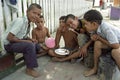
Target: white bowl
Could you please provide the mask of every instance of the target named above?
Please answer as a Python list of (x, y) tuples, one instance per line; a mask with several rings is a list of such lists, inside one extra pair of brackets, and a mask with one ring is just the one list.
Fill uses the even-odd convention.
[(69, 50), (65, 49), (55, 49), (55, 53), (59, 55), (67, 55), (71, 52)]

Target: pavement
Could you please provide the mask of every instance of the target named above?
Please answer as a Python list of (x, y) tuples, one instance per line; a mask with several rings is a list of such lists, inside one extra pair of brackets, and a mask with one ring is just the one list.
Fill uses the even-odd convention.
[(83, 72), (88, 69), (85, 67), (84, 66), (82, 63), (72, 63), (68, 61), (69, 62), (54, 62), (50, 59), (52, 58), (48, 56), (45, 56), (43, 57), (38, 58), (38, 62), (39, 66), (36, 70), (39, 72), (40, 72), (41, 76), (37, 78), (34, 78), (25, 74), (25, 67), (23, 67), (15, 72), (4, 78), (1, 80), (98, 80), (96, 76), (86, 77), (83, 76)]
[[(95, 75), (88, 77), (84, 77), (83, 75), (84, 71), (88, 70), (90, 68), (85, 67), (83, 63), (82, 62), (78, 62), (72, 63), (68, 61), (69, 62), (54, 62), (50, 59), (52, 58), (48, 56), (42, 56), (44, 57), (39, 57), (38, 60), (39, 67), (36, 69), (39, 73), (40, 71), (41, 76), (37, 78), (34, 78), (25, 74), (25, 66), (21, 68), (15, 72), (9, 75), (2, 79), (3, 80), (99, 80), (96, 75)], [(111, 24), (115, 25), (116, 27), (120, 27), (120, 20), (110, 20), (109, 17), (109, 13), (110, 9), (105, 9), (107, 10), (101, 10), (101, 12), (105, 20), (109, 22)], [(62, 47), (64, 43), (62, 42), (64, 41), (61, 41)], [(96, 9), (99, 10), (99, 9), (100, 8)]]

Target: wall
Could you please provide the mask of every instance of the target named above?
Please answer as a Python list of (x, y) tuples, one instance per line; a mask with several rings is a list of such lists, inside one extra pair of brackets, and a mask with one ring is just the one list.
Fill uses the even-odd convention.
[[(27, 7), (28, 6), (32, 3), (37, 3), (41, 5), (43, 9), (43, 12), (45, 20), (45, 24), (49, 29), (49, 30), (51, 33), (55, 31), (58, 25), (58, 21), (60, 16), (69, 14), (71, 13), (77, 16), (80, 16), (81, 15), (86, 11), (92, 7), (92, 2), (87, 1), (83, 0), (16, 0), (18, 1), (16, 6), (15, 4), (15, 8), (17, 5), (18, 11), (19, 12), (15, 12), (11, 11), (11, 8), (9, 7), (5, 7), (6, 4), (1, 2), (0, 0), (0, 26), (1, 24), (0, 31), (0, 35), (2, 34), (5, 29), (5, 27), (7, 27), (10, 23), (13, 20), (18, 17), (22, 17), (22, 16), (26, 15), (26, 11)], [(5, 1), (7, 0), (2, 0)]]

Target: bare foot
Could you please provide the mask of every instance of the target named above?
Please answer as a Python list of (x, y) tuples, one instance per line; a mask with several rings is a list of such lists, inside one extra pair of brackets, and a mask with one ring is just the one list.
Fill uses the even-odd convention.
[(40, 75), (37, 71), (33, 69), (27, 68), (26, 70), (26, 74), (30, 75), (31, 76), (36, 78), (40, 76)]
[(45, 52), (37, 54), (37, 58), (43, 56), (47, 54), (47, 52)]
[(93, 69), (90, 70), (85, 72), (84, 75), (86, 77), (90, 76), (96, 73), (97, 71), (97, 70), (93, 68)]
[(61, 58), (53, 57), (52, 60), (53, 61), (63, 62), (63, 60)]
[(47, 52), (43, 51), (44, 52), (39, 52), (37, 53), (37, 57), (39, 57), (43, 56), (47, 54)]

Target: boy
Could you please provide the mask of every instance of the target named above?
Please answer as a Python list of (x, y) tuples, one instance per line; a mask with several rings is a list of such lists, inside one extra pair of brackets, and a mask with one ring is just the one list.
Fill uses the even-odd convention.
[(38, 56), (41, 56), (47, 54), (48, 50), (48, 49), (45, 45), (45, 43), (44, 45), (45, 39), (46, 37), (50, 37), (49, 31), (47, 27), (44, 26), (45, 20), (44, 22), (44, 17), (42, 16), (40, 16), (40, 19), (36, 22), (34, 23), (38, 26), (32, 30), (32, 38), (36, 40), (38, 44), (39, 43), (41, 45), (42, 49), (38, 54)]
[[(65, 45), (65, 47), (63, 48), (70, 50), (71, 53), (77, 50), (78, 48), (77, 38), (77, 34), (73, 33), (75, 32), (70, 31), (68, 26), (66, 25), (64, 21), (66, 16), (62, 16), (59, 18), (59, 22), (60, 24), (57, 30), (55, 40), (55, 48), (59, 48), (60, 47), (59, 44), (61, 37), (63, 36), (64, 41)], [(53, 56), (54, 57), (66, 57), (64, 56), (58, 55), (53, 51), (55, 50), (49, 50), (49, 55)]]
[(76, 31), (78, 35), (77, 37), (79, 46), (80, 52), (79, 56), (83, 57), (87, 56), (87, 50), (89, 42), (86, 44), (87, 40), (88, 40), (88, 36), (89, 36), (85, 28), (84, 24), (84, 20), (83, 19), (79, 19), (75, 16), (72, 14), (68, 14), (65, 20), (66, 24), (67, 24), (72, 28), (74, 29), (74, 33)]
[(30, 26), (30, 22), (34, 22), (33, 23), (37, 21), (41, 13), (41, 6), (35, 3), (34, 3), (30, 5), (27, 10), (27, 16), (20, 18), (18, 18), (12, 22), (10, 26), (8, 26), (5, 33), (4, 33), (2, 38), (4, 45), (6, 51), (9, 52), (23, 53), (23, 55), (25, 59), (26, 69), (26, 73), (31, 76), (35, 77), (39, 77), (39, 73), (35, 70), (33, 69), (36, 67), (38, 67), (36, 55), (36, 47), (37, 47), (39, 51), (40, 47), (41, 46), (39, 46), (33, 42), (37, 42), (33, 39), (30, 39), (26, 38), (27, 33), (29, 33)]
[(57, 58), (54, 60), (59, 61), (65, 61), (76, 58), (80, 57), (84, 57), (87, 56), (87, 48), (90, 43), (89, 41), (86, 45), (87, 39), (88, 37), (85, 35), (86, 33), (84, 25), (84, 22), (81, 18), (81, 20), (77, 18), (77, 17), (72, 14), (68, 14), (65, 19), (65, 23), (69, 25), (69, 26), (74, 29), (69, 29), (71, 30), (71, 31), (76, 33), (77, 35), (79, 47), (79, 50), (76, 52), (75, 52), (69, 56), (62, 58)]
[(119, 36), (120, 32), (120, 29), (114, 26), (103, 21), (103, 17), (102, 17), (101, 13), (96, 10), (89, 10), (89, 11), (85, 13), (84, 17), (85, 21), (85, 25), (86, 29), (89, 33), (93, 32), (97, 33), (92, 35), (91, 36), (91, 40), (94, 41), (94, 67), (89, 71), (85, 72), (84, 76), (85, 75), (86, 76), (90, 76), (96, 73), (98, 68), (98, 64), (99, 58), (101, 54), (101, 49), (110, 48), (112, 48), (111, 54), (119, 68), (120, 68), (120, 34)]

